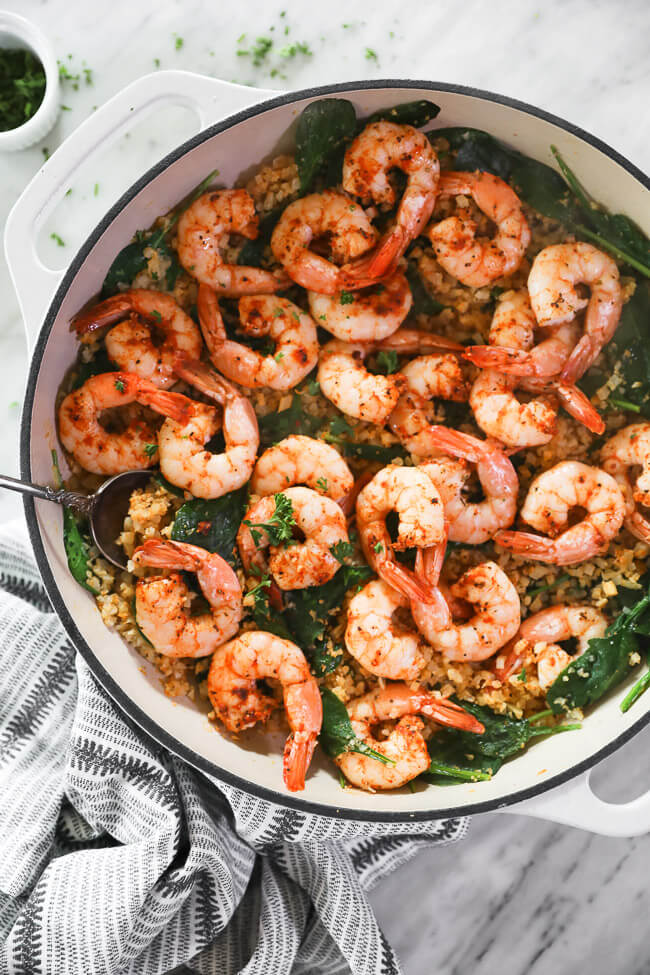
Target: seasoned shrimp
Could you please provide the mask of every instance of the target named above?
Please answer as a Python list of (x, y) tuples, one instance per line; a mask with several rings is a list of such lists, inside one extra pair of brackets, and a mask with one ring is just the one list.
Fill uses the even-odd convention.
[[(428, 476), (416, 468), (389, 465), (378, 472), (359, 494), (356, 507), (357, 523), (362, 548), (366, 559), (375, 572), (389, 585), (410, 598), (426, 601), (432, 597), (429, 587), (421, 582), (414, 573), (395, 560), (394, 552), (412, 547), (425, 548), (437, 545), (447, 537), (443, 506), (439, 493)], [(397, 540), (393, 542), (386, 524), (386, 518), (392, 510), (397, 513), (398, 519)]]
[[(391, 763), (387, 765), (372, 757), (354, 752), (343, 752), (334, 759), (348, 781), (359, 788), (369, 791), (398, 788), (430, 768), (430, 759), (423, 734), (424, 722), (416, 715), (421, 714), (440, 724), (478, 734), (484, 733), (484, 726), (460, 706), (424, 690), (413, 689), (400, 681), (376, 689), (348, 703), (347, 710), (355, 735)], [(372, 727), (387, 721), (398, 721), (387, 738), (377, 739), (372, 736)]]
[(228, 382), (200, 362), (178, 361), (175, 366), (177, 375), (223, 406), (222, 428), (225, 441), (225, 453), (215, 454), (204, 447), (219, 429), (219, 412), (205, 403), (193, 403), (190, 414), (182, 422), (172, 419), (166, 420), (159, 432), (160, 469), (163, 475), (173, 484), (200, 498), (217, 498), (247, 484), (252, 472), (259, 444), (259, 433), (256, 415), (249, 400)]
[(616, 479), (625, 500), (625, 527), (636, 537), (650, 544), (650, 516), (638, 508), (650, 508), (650, 422), (629, 425), (618, 432), (605, 443), (601, 451), (602, 468)]
[[(601, 612), (589, 605), (566, 606), (560, 604), (545, 609), (527, 618), (522, 624), (509, 652), (496, 658), (494, 672), (496, 677), (503, 683), (520, 670), (532, 653), (536, 664), (538, 683), (545, 690), (553, 683), (559, 674), (571, 661), (585, 652), (591, 639), (600, 638), (606, 633), (607, 621)], [(577, 651), (572, 657), (557, 644), (573, 638), (577, 639)]]
[[(516, 589), (502, 569), (495, 562), (487, 561), (467, 570), (450, 589), (451, 601), (443, 596), (430, 605), (415, 601), (411, 602), (411, 612), (417, 627), (432, 647), (450, 660), (469, 661), (481, 661), (490, 657), (513, 637), (520, 627), (520, 600)], [(417, 554), (416, 570), (430, 583), (436, 586), (439, 567), (436, 551)], [(453, 599), (463, 600), (476, 607), (476, 613), (468, 621), (461, 624), (454, 623), (452, 613)]]
[[(499, 373), (490, 368), (484, 370), (476, 380), (470, 396), (470, 402), (478, 425), (488, 434), (512, 448), (535, 446), (548, 442), (556, 432), (558, 399), (570, 415), (599, 435), (605, 430), (603, 421), (584, 393), (575, 386), (539, 373), (552, 370), (559, 372), (571, 353), (577, 337), (574, 324), (544, 330), (555, 334), (531, 351), (535, 321), (526, 290), (508, 292), (499, 299), (491, 325), (490, 340), (496, 347), (478, 347), (478, 360), (470, 348), (464, 355), (479, 365), (491, 365), (491, 357), (486, 353), (502, 351), (513, 357), (515, 364), (521, 365), (516, 348), (525, 357), (529, 356), (534, 370), (525, 377), (511, 368)], [(519, 386), (525, 392), (541, 394), (527, 402), (520, 402), (514, 392)], [(508, 343), (508, 348), (499, 348), (502, 343)]]
[(347, 464), (336, 448), (320, 440), (301, 435), (290, 435), (266, 450), (258, 459), (250, 481), (250, 489), (253, 494), (262, 496), (278, 493), (295, 485), (305, 485), (339, 502), (353, 490), (354, 478)]
[[(342, 542), (349, 543), (345, 514), (334, 500), (306, 487), (296, 486), (285, 490), (278, 495), (264, 497), (250, 506), (237, 534), (237, 541), (244, 568), (249, 573), (253, 567), (259, 572), (267, 571), (264, 550), (270, 546), (268, 568), (280, 589), (286, 590), (307, 588), (324, 584), (332, 578), (340, 567), (340, 562), (332, 553), (331, 548)], [(289, 500), (296, 528), (304, 535), (304, 541), (281, 545), (273, 545), (265, 528), (275, 516), (278, 496)]]
[[(344, 194), (330, 189), (298, 199), (288, 205), (281, 216), (271, 236), (271, 248), (276, 259), (293, 281), (309, 290), (324, 294), (332, 295), (342, 291), (345, 285), (339, 264), (361, 255), (375, 243), (376, 233), (364, 210)], [(332, 261), (310, 249), (312, 241), (328, 237)]]
[[(585, 306), (584, 332), (562, 369), (562, 380), (568, 383), (575, 383), (595, 360), (604, 346), (612, 337), (619, 323), (622, 307), (622, 295), (617, 266), (612, 258), (589, 243), (577, 242), (551, 245), (536, 255), (528, 279), (528, 286), (532, 307), (540, 326), (553, 326), (572, 321)], [(583, 297), (576, 286), (587, 285), (592, 290), (589, 298)]]
[(401, 373), (406, 379), (408, 388), (400, 397), (388, 420), (389, 427), (409, 452), (421, 456), (430, 456), (434, 451), (432, 432), (434, 428), (429, 419), (428, 404), (434, 398), (462, 402), (468, 399), (469, 388), (457, 356), (453, 354), (424, 355), (413, 359), (401, 369)]
[(391, 350), (404, 355), (416, 355), (451, 352), (462, 352), (465, 347), (461, 344), (444, 336), (440, 336), (429, 331), (407, 328), (400, 328), (388, 337), (376, 342), (373, 347), (376, 350)]
[(504, 374), (491, 369), (481, 371), (471, 388), (469, 402), (477, 424), (486, 434), (512, 449), (542, 445), (548, 443), (556, 433), (558, 405), (556, 397), (551, 393), (545, 393), (521, 403), (514, 393), (521, 381), (517, 377)]
[(523, 288), (517, 291), (509, 291), (500, 296), (491, 323), (488, 346), (472, 346), (465, 349), (464, 356), (480, 368), (492, 368), (512, 375), (542, 379), (548, 379), (559, 375), (573, 350), (580, 336), (580, 328), (576, 322), (544, 328), (541, 333), (543, 339), (535, 344), (535, 332), (539, 331), (527, 289)]
[(445, 172), (440, 176), (439, 192), (441, 197), (470, 195), (481, 211), (498, 225), (494, 240), (476, 239), (476, 223), (469, 218), (456, 215), (429, 226), (428, 235), (439, 263), (447, 272), (464, 284), (473, 288), (482, 287), (517, 270), (531, 239), (530, 231), (517, 194), (503, 180), (487, 172)]
[(392, 618), (398, 609), (408, 609), (408, 599), (380, 579), (371, 581), (351, 599), (348, 610), (345, 641), (348, 652), (370, 673), (390, 679), (412, 680), (416, 678), (424, 666), (424, 659), (419, 651), (421, 639), (417, 632)]
[[(509, 527), (515, 519), (517, 507), (518, 477), (510, 460), (496, 445), (444, 427), (432, 427), (437, 450), (443, 450), (456, 458), (442, 457), (423, 462), (419, 466), (431, 479), (440, 493), (447, 521), (450, 541), (474, 545), (480, 545), (492, 538), (498, 530)], [(476, 473), (485, 497), (482, 501), (469, 502), (465, 496), (467, 485), (472, 473), (470, 463), (476, 465)]]
[(431, 216), (436, 200), (440, 169), (436, 153), (426, 135), (415, 128), (386, 121), (377, 121), (367, 125), (346, 150), (343, 167), (342, 185), (347, 192), (360, 198), (364, 204), (371, 203), (390, 209), (396, 205), (396, 192), (388, 176), (392, 170), (399, 169), (407, 176), (407, 182), (398, 207), (394, 226), (390, 228), (371, 255), (344, 268), (347, 285), (375, 280), (394, 266), (409, 245), (423, 230)]
[(158, 459), (156, 429), (141, 416), (136, 416), (121, 433), (110, 432), (101, 425), (99, 418), (103, 411), (126, 406), (135, 402), (148, 407), (178, 423), (186, 422), (194, 405), (187, 397), (161, 389), (148, 380), (127, 372), (107, 372), (90, 377), (83, 385), (66, 396), (59, 407), (59, 436), (64, 447), (84, 469), (94, 473), (109, 475), (152, 466)]
[(406, 379), (399, 373), (388, 375), (374, 375), (365, 368), (363, 361), (370, 350), (367, 345), (346, 343), (334, 338), (321, 349), (318, 370), (318, 379), (322, 394), (347, 415), (378, 425), (383, 425), (395, 407), (400, 396), (406, 385)]
[(269, 294), (287, 287), (288, 281), (284, 272), (273, 272), (254, 267), (225, 264), (222, 254), (231, 235), (236, 234), (252, 240), (258, 236), (258, 220), (253, 199), (245, 189), (231, 189), (207, 192), (196, 199), (182, 214), (178, 223), (178, 257), (185, 270), (202, 283), (214, 288), (223, 297), (237, 297), (243, 295)]
[(283, 764), (285, 784), (290, 791), (303, 790), (306, 775), (322, 725), (322, 703), (317, 683), (302, 652), (294, 643), (264, 631), (248, 631), (218, 648), (213, 657), (207, 679), (208, 694), (216, 715), (230, 731), (237, 733), (267, 719), (278, 703), (276, 699), (263, 691), (260, 682), (268, 679), (277, 680), (282, 685), (284, 708), (291, 732), (285, 745)]
[[(564, 461), (545, 471), (533, 480), (520, 513), (522, 520), (534, 528), (551, 536), (547, 538), (527, 532), (499, 531), (493, 539), (496, 543), (526, 558), (562, 565), (581, 563), (605, 551), (609, 543), (619, 532), (625, 515), (625, 502), (622, 492), (614, 478), (604, 471), (577, 461)], [(574, 508), (587, 509), (586, 517), (569, 528), (569, 515)]]
[[(106, 336), (105, 343), (109, 359), (122, 369), (149, 380), (160, 388), (166, 388), (177, 382), (172, 365), (179, 354), (191, 358), (199, 358), (203, 349), (200, 331), (190, 316), (183, 311), (171, 295), (158, 291), (143, 289), (131, 289), (113, 296), (75, 317), (72, 325), (82, 340), (96, 329), (116, 323)], [(155, 342), (153, 336), (158, 333), (163, 336), (162, 342)]]
[(338, 294), (326, 295), (313, 291), (308, 292), (310, 311), (315, 321), (337, 338), (347, 342), (377, 341), (386, 338), (397, 330), (410, 311), (412, 304), (412, 294), (407, 280), (402, 270), (397, 270), (394, 274), (383, 280), (381, 284), (367, 290), (351, 293), (347, 291)]
[(201, 327), (212, 362), (229, 379), (248, 388), (267, 387), (277, 390), (288, 390), (297, 385), (316, 366), (319, 348), (316, 327), (311, 317), (291, 301), (272, 295), (260, 295), (240, 298), (239, 311), (241, 327), (245, 333), (257, 337), (268, 336), (275, 345), (274, 352), (266, 355), (241, 343), (228, 339), (219, 307), (218, 297), (213, 289), (201, 284), (198, 291), (197, 305)]
[[(136, 586), (135, 608), (137, 623), (142, 632), (158, 652), (171, 657), (203, 657), (209, 655), (220, 645), (237, 633), (242, 616), (242, 594), (237, 575), (226, 561), (217, 554), (190, 544), (159, 539), (150, 539), (134, 551), (133, 560), (136, 564), (174, 570), (167, 575), (139, 579)], [(202, 593), (210, 605), (210, 612), (191, 616), (188, 607), (189, 589), (180, 571), (195, 572)]]

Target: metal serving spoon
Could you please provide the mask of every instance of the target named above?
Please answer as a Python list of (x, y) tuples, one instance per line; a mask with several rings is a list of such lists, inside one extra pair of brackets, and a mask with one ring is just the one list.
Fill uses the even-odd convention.
[(104, 482), (96, 493), (88, 496), (67, 490), (37, 485), (0, 474), (0, 488), (4, 488), (40, 499), (54, 502), (63, 505), (81, 513), (88, 518), (92, 539), (103, 556), (114, 565), (125, 570), (127, 566), (127, 559), (116, 541), (123, 527), (124, 519), (128, 511), (130, 497), (133, 491), (146, 485), (152, 475), (152, 469), (123, 472), (110, 478)]

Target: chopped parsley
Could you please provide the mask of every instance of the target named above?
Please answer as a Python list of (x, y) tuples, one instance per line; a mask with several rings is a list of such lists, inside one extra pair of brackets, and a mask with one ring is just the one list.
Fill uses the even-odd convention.
[(320, 476), (316, 482), (316, 486), (319, 491), (327, 492), (329, 488), (327, 478)]
[(57, 233), (53, 232), (50, 234), (50, 238), (60, 247), (64, 247), (65, 243), (61, 237)]
[(151, 314), (152, 314), (152, 317), (159, 323), (163, 322), (162, 321), (162, 317), (161, 313), (157, 310), (153, 310)]
[(516, 679), (520, 682), (524, 683), (527, 679), (526, 671), (525, 667), (524, 667)]
[(330, 552), (339, 562), (343, 564), (345, 560), (352, 557), (354, 553), (354, 547), (350, 542), (340, 541), (330, 547)]
[(29, 49), (10, 49), (2, 48), (0, 54), (0, 130), (7, 131), (19, 127), (33, 116), (39, 107), (44, 97), (46, 83), (45, 72), (40, 60)]
[(377, 365), (384, 375), (389, 375), (395, 373), (399, 367), (399, 356), (395, 350), (380, 350), (377, 356)]
[(339, 300), (341, 305), (345, 305), (353, 303), (355, 299), (353, 294), (344, 290), (340, 292)]
[[(158, 449), (157, 443), (148, 443), (144, 445), (144, 452), (146, 456), (150, 458), (153, 457)], [(117, 388), (117, 382), (116, 385)]]
[(269, 544), (274, 545), (286, 544), (292, 538), (295, 521), (291, 500), (284, 494), (278, 493), (274, 494), (275, 505), (275, 511), (267, 523), (253, 523), (247, 519), (242, 522), (249, 527), (255, 545), (259, 546), (262, 536), (261, 528), (267, 535), (269, 540)]
[(378, 542), (373, 546), (375, 553), (379, 553), (383, 552), (384, 548), (383, 544), (380, 542)]
[(177, 51), (181, 50), (184, 44), (184, 40), (181, 36), (174, 35), (175, 39), (175, 50)]
[(365, 53), (365, 59), (370, 60), (378, 61), (378, 56), (375, 50), (366, 46)]
[(121, 393), (124, 393), (126, 388), (125, 384), (121, 379), (117, 379), (114, 384), (117, 391)]

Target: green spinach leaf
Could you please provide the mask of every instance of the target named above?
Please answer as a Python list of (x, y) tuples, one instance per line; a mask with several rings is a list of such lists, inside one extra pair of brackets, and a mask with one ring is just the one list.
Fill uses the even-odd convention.
[(296, 148), (296, 158), (300, 180), (300, 191), (302, 195), (309, 190), (316, 176), (356, 133), (356, 114), (351, 102), (343, 99), (327, 98), (313, 102), (304, 109), (298, 121), (295, 138)]
[(441, 108), (429, 100), (423, 99), (404, 103), (388, 108), (376, 111), (361, 123), (362, 127), (373, 122), (385, 120), (400, 124), (407, 124), (417, 128), (422, 127), (437, 116)]
[(239, 253), (237, 260), (238, 265), (261, 267), (264, 250), (269, 243), (274, 229), (284, 209), (284, 205), (276, 208), (259, 220), (258, 237), (253, 240), (246, 240)]
[(300, 391), (294, 391), (290, 406), (284, 410), (268, 414), (258, 419), (261, 443), (266, 446), (276, 443), (291, 434), (303, 434), (307, 436), (313, 435), (322, 423), (322, 419), (305, 412)]
[[(97, 595), (97, 590), (87, 582), (87, 576), (89, 569), (89, 538), (86, 532), (87, 524), (86, 520), (75, 514), (70, 508), (63, 506), (63, 541), (69, 570), (74, 579), (93, 595)], [(52, 450), (51, 454), (57, 490), (64, 486), (58, 462), (57, 450)]]
[(176, 514), (171, 534), (173, 540), (191, 543), (218, 554), (233, 566), (238, 565), (235, 544), (236, 536), (246, 508), (246, 489), (243, 488), (213, 500), (206, 500), (195, 498), (184, 503)]
[(394, 762), (373, 749), (355, 735), (346, 707), (330, 689), (325, 688), (321, 690), (323, 709), (323, 722), (319, 740), (322, 747), (332, 759), (345, 752), (355, 752), (375, 759), (385, 765), (394, 765)]
[(102, 345), (91, 359), (87, 361), (79, 361), (76, 373), (76, 378), (74, 384), (73, 389), (78, 389), (90, 378), (94, 376), (105, 372), (116, 371), (118, 366), (109, 359), (105, 346)]
[(579, 728), (579, 724), (568, 724), (550, 727), (538, 725), (535, 719), (517, 719), (498, 714), (489, 708), (464, 701), (456, 701), (467, 711), (479, 720), (485, 727), (484, 733), (480, 735), (451, 728), (442, 728), (434, 735), (429, 744), (432, 766), (424, 775), (427, 780), (440, 784), (440, 779), (450, 780), (477, 781), (489, 778), (496, 773), (506, 759), (520, 752), (533, 739)]
[(602, 638), (591, 639), (584, 654), (574, 659), (558, 676), (547, 692), (547, 701), (555, 715), (576, 708), (584, 708), (594, 703), (625, 678), (630, 669), (630, 656), (639, 651), (639, 636), (647, 631), (650, 620), (650, 590), (630, 610), (623, 607)]
[(437, 315), (446, 307), (432, 297), (426, 288), (419, 273), (411, 261), (409, 263), (406, 272), (406, 276), (409, 284), (412, 296), (412, 311), (414, 314)]

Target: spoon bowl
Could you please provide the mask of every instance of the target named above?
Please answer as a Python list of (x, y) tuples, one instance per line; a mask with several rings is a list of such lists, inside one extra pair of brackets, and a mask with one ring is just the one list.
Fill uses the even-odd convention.
[(122, 569), (126, 569), (128, 560), (117, 542), (128, 510), (131, 494), (138, 488), (146, 486), (152, 475), (152, 469), (144, 469), (119, 473), (105, 481), (94, 495), (83, 495), (72, 491), (37, 485), (0, 474), (0, 487), (59, 504), (79, 512), (88, 518), (92, 540), (102, 555), (112, 564)]

